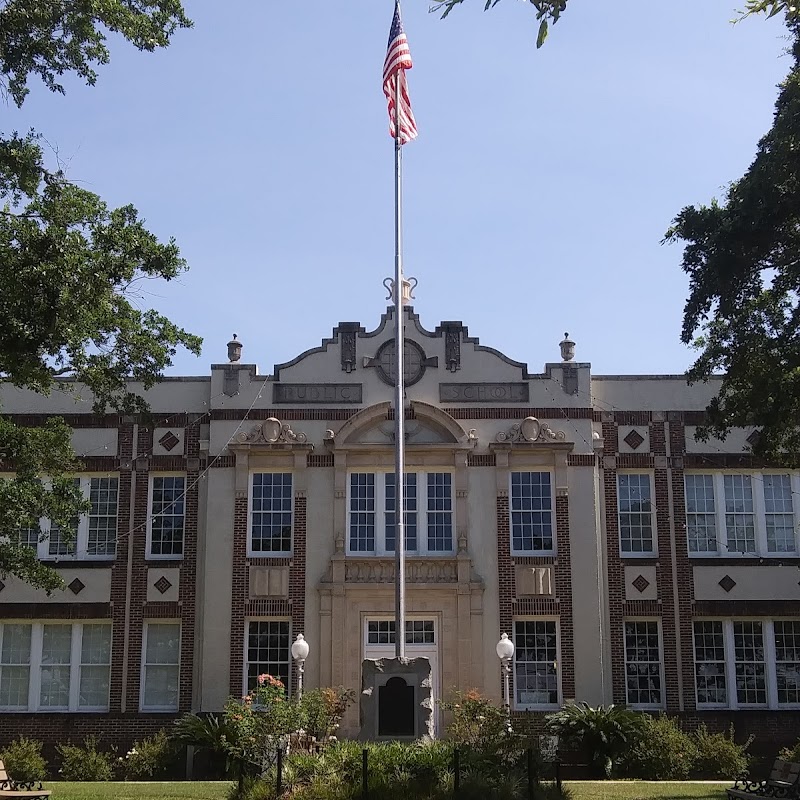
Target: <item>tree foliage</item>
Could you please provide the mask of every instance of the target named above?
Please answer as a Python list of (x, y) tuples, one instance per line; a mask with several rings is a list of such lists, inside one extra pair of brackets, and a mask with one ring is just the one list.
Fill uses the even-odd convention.
[(718, 393), (708, 408), (708, 423), (699, 430), (700, 438), (723, 437), (734, 427), (756, 426), (761, 432), (753, 451), (766, 459), (790, 465), (800, 464), (800, 286), (800, 19), (796, 16), (787, 22), (793, 38), (793, 67), (780, 88), (772, 129), (760, 140), (755, 158), (744, 176), (729, 186), (723, 201), (682, 209), (667, 234), (667, 240), (685, 242), (682, 266), (690, 277), (690, 293), (685, 309), (681, 339), (686, 343), (694, 342), (701, 352), (689, 372), (690, 381), (703, 381), (720, 372), (724, 373)]
[[(544, 43), (548, 35), (550, 25), (556, 23), (566, 9), (569, 0), (525, 0), (534, 6), (536, 19), (539, 23), (536, 46), (540, 48)], [(745, 9), (739, 12), (739, 18), (744, 18), (753, 14), (763, 13), (770, 17), (783, 12), (795, 13), (797, 9), (794, 0), (746, 0)], [(464, 2), (464, 0), (440, 0), (433, 5), (434, 10), (442, 11), (442, 17), (446, 18), (456, 6)], [(488, 10), (496, 5), (501, 0), (484, 0), (484, 10)]]
[[(39, 134), (0, 133), (0, 379), (13, 386), (42, 394), (86, 388), (92, 395), (93, 409), (100, 414), (111, 409), (125, 413), (146, 411), (145, 399), (127, 391), (130, 378), (141, 383), (145, 389), (158, 380), (180, 346), (198, 354), (201, 341), (155, 311), (142, 307), (142, 286), (148, 280), (177, 278), (186, 268), (173, 239), (163, 244), (146, 227), (133, 206), (111, 209), (100, 197), (70, 182), (59, 166), (49, 167)], [(0, 0), (0, 71), (4, 88), (18, 106), (25, 102), (30, 75), (38, 76), (51, 91), (64, 92), (60, 76), (70, 72), (93, 84), (97, 77), (94, 67), (108, 62), (107, 34), (119, 35), (143, 51), (166, 46), (176, 29), (191, 26), (178, 0)], [(11, 574), (51, 592), (62, 584), (57, 572), (39, 563), (34, 549), (22, 542), (19, 531), (38, 527), (40, 518), (48, 518), (63, 531), (73, 530), (75, 516), (87, 508), (69, 474), (80, 467), (70, 445), (70, 430), (62, 421), (52, 420), (42, 428), (17, 427), (7, 419), (0, 419), (0, 470), (8, 473), (0, 484), (0, 575)]]

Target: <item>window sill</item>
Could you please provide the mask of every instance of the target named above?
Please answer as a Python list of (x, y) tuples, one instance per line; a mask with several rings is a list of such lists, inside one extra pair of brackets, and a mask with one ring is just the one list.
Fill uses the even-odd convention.
[(145, 561), (160, 561), (158, 562), (170, 561), (181, 562), (184, 558), (183, 554), (170, 555), (154, 554), (149, 554), (145, 556)]
[(640, 552), (626, 552), (620, 551), (620, 559), (658, 559), (658, 551)]

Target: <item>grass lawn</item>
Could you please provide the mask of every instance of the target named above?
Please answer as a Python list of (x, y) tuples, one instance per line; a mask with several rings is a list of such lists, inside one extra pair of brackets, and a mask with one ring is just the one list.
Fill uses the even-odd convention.
[[(162, 800), (225, 800), (230, 782), (195, 782), (85, 783), (59, 782), (46, 784), (45, 788), (53, 790), (53, 800)], [(725, 800), (724, 790), (730, 783), (718, 783), (615, 781), (602, 782), (590, 781), (568, 781), (564, 783), (572, 792), (574, 800)]]
[(164, 799), (197, 800), (224, 800), (231, 782), (209, 781), (186, 781), (182, 782), (46, 782), (43, 788), (51, 790), (53, 800), (120, 800), (160, 800)]
[(725, 788), (732, 786), (732, 782), (715, 783), (618, 781), (597, 782), (593, 781), (564, 781), (572, 792), (575, 800), (643, 800), (651, 798), (662, 800), (725, 800)]

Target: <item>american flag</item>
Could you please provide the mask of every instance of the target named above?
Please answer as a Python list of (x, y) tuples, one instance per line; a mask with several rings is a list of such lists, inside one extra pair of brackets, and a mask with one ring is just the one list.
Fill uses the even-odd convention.
[[(383, 73), (383, 89), (388, 101), (388, 109), (390, 121), (389, 131), (392, 138), (397, 138), (396, 125), (396, 113), (399, 123), (399, 144), (404, 144), (417, 137), (417, 129), (410, 102), (405, 71), (413, 67), (409, 47), (403, 28), (398, 0), (395, 5), (395, 10), (389, 37), (387, 53)], [(396, 85), (399, 80), (400, 103), (398, 113), (395, 108)]]

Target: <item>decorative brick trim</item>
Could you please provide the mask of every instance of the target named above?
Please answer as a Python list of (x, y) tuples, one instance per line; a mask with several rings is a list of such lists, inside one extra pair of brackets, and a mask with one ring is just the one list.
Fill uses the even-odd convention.
[(652, 412), (648, 411), (616, 411), (614, 414), (614, 421), (619, 425), (640, 426), (649, 424), (652, 420)]
[(521, 407), (517, 408), (511, 407), (468, 407), (444, 408), (442, 409), (455, 419), (475, 419), (479, 420), (500, 419), (508, 419), (519, 420), (528, 416), (533, 416), (539, 419), (553, 419), (566, 420), (593, 419), (593, 409), (585, 408)]
[(522, 556), (514, 555), (512, 558), (512, 564), (527, 566), (548, 566), (557, 563), (557, 559), (552, 556)]
[(121, 426), (121, 416), (114, 414), (105, 415), (87, 414), (56, 414), (38, 413), (36, 414), (2, 414), (3, 419), (8, 419), (18, 426), (23, 427), (41, 427), (50, 419), (62, 419), (70, 428), (116, 428)]
[[(617, 473), (615, 468), (603, 467), (603, 479), (605, 502), (606, 554), (608, 584), (609, 636), (611, 647), (612, 693), (614, 704), (624, 704), (626, 700), (625, 681), (623, 622), (623, 605), (625, 594), (623, 565), (619, 553), (619, 534), (617, 510)], [(605, 457), (612, 457), (616, 456), (618, 437), (617, 423), (607, 419), (602, 424)]]
[(691, 560), (689, 560), (686, 524), (684, 470), (676, 466), (676, 460), (685, 456), (685, 426), (683, 420), (671, 414), (667, 426), (672, 463), (671, 476), (673, 505), (671, 510), (674, 528), (677, 582), (678, 588), (677, 600), (679, 620), (681, 672), (683, 691), (683, 711), (693, 711), (696, 706), (692, 612), (694, 597), (694, 584)]
[(179, 455), (151, 455), (149, 458), (149, 469), (152, 471), (185, 471), (187, 467), (187, 461), (186, 457)]
[(564, 495), (556, 495), (555, 510), (558, 560), (555, 565), (555, 582), (556, 594), (560, 608), (559, 621), (562, 695), (566, 698), (576, 698), (575, 679), (574, 636), (571, 575), (571, 554), (569, 508), (569, 497)]
[(231, 455), (220, 455), (212, 458), (207, 464), (207, 468), (231, 468), (235, 467), (235, 456)]
[(662, 613), (662, 605), (656, 600), (630, 600), (623, 603), (622, 614), (625, 618), (631, 617), (646, 616), (660, 617)]
[(307, 465), (309, 468), (316, 467), (334, 467), (334, 458), (333, 454), (322, 454), (318, 455), (310, 454), (307, 457)]
[[(561, 609), (558, 599), (550, 598), (534, 598), (527, 597), (514, 600), (513, 609), (514, 616), (539, 614), (541, 615), (558, 616)], [(572, 696), (567, 694), (565, 689), (564, 696)]]
[[(122, 707), (122, 684), (125, 667), (124, 655), (125, 639), (125, 613), (127, 602), (127, 560), (130, 525), (129, 526), (132, 482), (132, 472), (128, 469), (120, 471), (119, 479), (116, 558), (112, 566), (110, 598), (112, 606), (112, 642), (109, 699), (110, 712), (120, 712)], [(133, 448), (133, 425), (125, 423), (118, 430), (118, 455), (120, 460), (130, 462), (132, 458)]]
[(727, 617), (766, 616), (800, 616), (800, 600), (729, 600), (698, 600), (694, 602), (694, 617), (709, 616)]
[(628, 453), (616, 454), (616, 465), (617, 469), (652, 469), (655, 465), (655, 459), (654, 455), (646, 454)]
[(248, 497), (236, 497), (234, 505), (233, 548), (231, 608), (230, 661), (229, 692), (235, 698), (242, 695), (244, 663), (245, 607), (248, 594), (248, 584), (249, 576), (246, 562), (247, 542)]
[(179, 615), (181, 622), (181, 650), (179, 711), (186, 712), (192, 709), (194, 678), (194, 655), (195, 651), (198, 530), (199, 492), (199, 440), (201, 415), (193, 415), (184, 431), (184, 450), (186, 458), (186, 485), (183, 558), (180, 563), (179, 584)]
[(593, 467), (597, 465), (598, 459), (596, 455), (592, 454), (568, 454), (567, 459), (567, 465), (573, 467), (583, 467), (581, 466)]
[[(147, 583), (146, 538), (149, 492), (149, 471), (140, 469), (135, 472), (136, 490), (134, 505), (134, 518), (131, 591), (128, 599), (129, 605), (128, 660), (125, 666), (127, 671), (126, 710), (130, 711), (140, 708), (140, 694), (144, 609), (147, 598)], [(152, 453), (153, 439), (153, 428), (139, 427), (138, 432), (137, 453)], [(124, 548), (127, 554), (127, 536)]]
[(273, 599), (275, 600), (260, 599), (262, 600), (252, 600), (246, 601), (244, 609), (244, 616), (281, 616), (279, 617), (291, 616), (292, 608), (289, 600)]
[[(230, 693), (234, 696), (241, 696), (244, 664), (245, 618), (249, 616), (291, 616), (292, 636), (305, 631), (305, 617), (307, 514), (307, 497), (295, 494), (294, 505), (291, 559), (283, 558), (247, 558), (247, 537), (248, 501), (246, 497), (236, 498), (234, 509), (234, 527), (232, 597), (232, 617), (230, 647)], [(249, 600), (249, 566), (285, 566), (289, 565), (289, 600)], [(290, 688), (293, 693), (296, 689), (296, 673), (290, 668)]]
[[(289, 602), (291, 606), (292, 630), (292, 638), (298, 634), (305, 632), (306, 553), (307, 537), (307, 498), (298, 494), (294, 498), (293, 536), (292, 559), (289, 570)], [(297, 688), (297, 677), (296, 670), (292, 669), (290, 663), (290, 682), (292, 695)]]
[[(181, 618), (181, 604), (177, 601), (152, 601), (145, 604), (142, 609), (142, 615), (143, 619), (164, 619), (169, 620)], [(181, 662), (183, 663), (184, 652), (181, 652)], [(184, 679), (181, 674), (181, 681)]]
[(116, 472), (119, 468), (119, 459), (114, 456), (84, 456), (77, 458), (81, 469), (86, 472)]
[(743, 557), (727, 556), (693, 557), (688, 557), (688, 565), (691, 567), (699, 567), (727, 565), (728, 566), (778, 566), (789, 565), (793, 567), (800, 567), (800, 555), (782, 554), (781, 557)]
[(249, 411), (245, 409), (215, 409), (210, 412), (210, 421), (239, 421), (243, 420), (260, 421), (273, 417), (285, 421), (314, 420), (346, 421), (357, 413), (359, 409), (314, 409), (292, 408), (281, 408), (253, 409)]
[(686, 453), (684, 457), (684, 466), (688, 469), (698, 469), (751, 468), (756, 469), (779, 465), (772, 465), (762, 459), (758, 459), (749, 454), (723, 453)]
[(284, 567), (292, 564), (292, 558), (287, 556), (283, 557), (248, 557), (246, 560), (246, 566), (267, 567)]
[[(575, 697), (574, 632), (572, 606), (569, 512), (569, 496), (557, 494), (555, 506), (555, 524), (558, 559), (533, 556), (512, 558), (510, 550), (510, 529), (509, 496), (505, 493), (497, 495), (497, 537), (499, 604), (499, 620), (501, 632), (506, 632), (513, 636), (513, 616), (532, 615), (550, 615), (559, 617), (560, 654), (560, 674), (563, 697)], [(514, 564), (554, 564), (555, 598), (516, 598)], [(513, 685), (513, 672), (511, 678)]]
[(0, 619), (75, 619), (109, 619), (112, 615), (112, 608), (110, 603), (0, 603)]
[(482, 454), (468, 453), (466, 464), (469, 467), (492, 467), (496, 466), (496, 454), (492, 453), (488, 454)]

